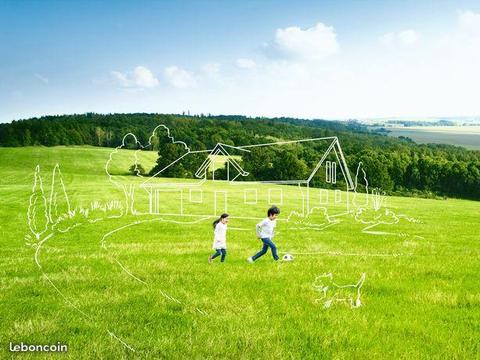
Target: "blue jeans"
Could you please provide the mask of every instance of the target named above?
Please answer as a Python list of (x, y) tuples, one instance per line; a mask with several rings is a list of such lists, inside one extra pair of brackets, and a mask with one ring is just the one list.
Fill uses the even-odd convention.
[(224, 262), (226, 255), (226, 249), (216, 249), (216, 251), (214, 255), (212, 256), (212, 260), (221, 255), (221, 262)]
[(272, 241), (270, 238), (262, 238), (263, 246), (261, 250), (251, 258), (255, 260), (262, 256), (267, 252), (269, 247), (271, 249), (273, 258), (277, 261), (279, 259), (276, 246)]

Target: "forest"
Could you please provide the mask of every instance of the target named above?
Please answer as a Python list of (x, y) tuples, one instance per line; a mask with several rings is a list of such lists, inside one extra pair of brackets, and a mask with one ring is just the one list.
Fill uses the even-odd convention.
[[(370, 186), (380, 189), (387, 194), (432, 197), (454, 197), (480, 200), (480, 152), (449, 145), (427, 144), (420, 145), (407, 138), (394, 138), (370, 131), (356, 121), (307, 120), (288, 118), (253, 118), (242, 116), (181, 115), (173, 114), (88, 114), (49, 116), (16, 121), (0, 125), (0, 146), (7, 147), (30, 146), (85, 145), (115, 147), (120, 144), (124, 135), (130, 132), (136, 135), (142, 144), (146, 144), (153, 128), (159, 124), (167, 125), (175, 139), (185, 141), (192, 150), (212, 149), (219, 142), (229, 145), (256, 144), (275, 141), (334, 136), (338, 137), (353, 176), (359, 162), (367, 173)], [(307, 144), (288, 147), (288, 152), (282, 151), (265, 155), (264, 164), (288, 157), (289, 167), (275, 178), (302, 178), (318, 157), (315, 147)], [(152, 173), (177, 158), (181, 150), (174, 144), (167, 142), (161, 144), (157, 164)], [(193, 177), (192, 171), (195, 167), (185, 168), (180, 167), (164, 172), (162, 176), (183, 177)], [(261, 178), (271, 176), (267, 167), (256, 174)], [(191, 161), (196, 161), (194, 156)]]

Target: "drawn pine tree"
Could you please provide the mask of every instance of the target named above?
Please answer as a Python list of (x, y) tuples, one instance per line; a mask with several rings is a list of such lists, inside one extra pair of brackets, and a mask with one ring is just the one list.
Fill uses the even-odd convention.
[(57, 223), (61, 218), (66, 217), (71, 215), (71, 210), (70, 203), (68, 198), (59, 165), (60, 164), (56, 164), (52, 176), (52, 181), (50, 197), (49, 206), (49, 219), (52, 224)]
[(46, 199), (40, 174), (40, 168), (38, 164), (35, 169), (34, 180), (34, 184), (32, 189), (32, 193), (29, 200), (29, 205), (27, 215), (28, 221), (28, 225), (31, 231), (37, 240), (39, 240), (41, 236), (48, 228), (49, 221), (47, 205), (47, 199)]
[[(355, 178), (354, 189), (353, 204), (358, 207), (366, 207), (368, 204), (369, 186), (366, 173), (363, 166), (362, 161), (358, 165)], [(361, 194), (364, 193), (365, 195)]]

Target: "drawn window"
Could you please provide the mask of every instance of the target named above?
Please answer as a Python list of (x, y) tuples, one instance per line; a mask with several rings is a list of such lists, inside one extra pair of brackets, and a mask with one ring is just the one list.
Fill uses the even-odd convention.
[(203, 190), (199, 189), (190, 189), (189, 194), (189, 198), (190, 202), (195, 203), (202, 203), (203, 201)]
[(244, 203), (247, 204), (257, 204), (257, 189), (245, 189), (244, 192)]
[(281, 189), (269, 189), (268, 196), (269, 204), (271, 205), (275, 204), (276, 205), (282, 205), (283, 203), (283, 190)]
[(330, 161), (326, 161), (326, 181), (327, 183), (331, 183), (331, 163)]
[(325, 189), (320, 189), (320, 204), (328, 204), (328, 191)]
[(326, 161), (326, 182), (335, 184), (336, 182), (336, 162)]
[(341, 202), (342, 196), (342, 194), (340, 190), (335, 190), (335, 202), (337, 203)]
[(334, 184), (336, 184), (336, 162), (332, 162), (331, 165), (331, 182)]

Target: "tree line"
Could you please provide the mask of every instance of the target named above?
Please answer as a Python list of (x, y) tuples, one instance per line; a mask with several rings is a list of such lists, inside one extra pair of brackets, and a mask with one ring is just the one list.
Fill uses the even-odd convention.
[[(154, 127), (160, 123), (168, 126), (176, 140), (185, 141), (192, 150), (212, 149), (219, 142), (229, 145), (255, 144), (285, 140), (334, 136), (338, 136), (351, 172), (355, 171), (357, 164), (361, 162), (368, 176), (369, 185), (381, 189), (389, 194), (432, 196), (449, 196), (480, 200), (480, 152), (449, 145), (417, 144), (407, 138), (395, 138), (372, 132), (355, 121), (343, 122), (286, 118), (251, 118), (243, 116), (190, 116), (170, 114), (89, 114), (50, 116), (22, 120), (0, 125), (0, 146), (25, 146), (88, 145), (110, 147), (117, 147), (126, 133), (134, 133), (142, 144), (146, 144)], [(279, 178), (300, 179), (320, 157), (313, 144), (305, 143), (290, 147), (288, 152), (264, 154), (269, 158), (263, 164), (287, 159), (289, 167), (265, 168), (257, 172), (259, 178)], [(159, 150), (159, 157), (153, 173), (175, 159), (182, 151), (163, 139), (155, 139), (154, 143)], [(197, 164), (202, 161), (200, 156), (192, 156), (185, 159), (188, 166), (179, 166), (165, 172), (162, 176), (193, 177)], [(272, 168), (281, 173), (271, 175)], [(219, 169), (218, 176), (222, 176), (223, 169)]]

